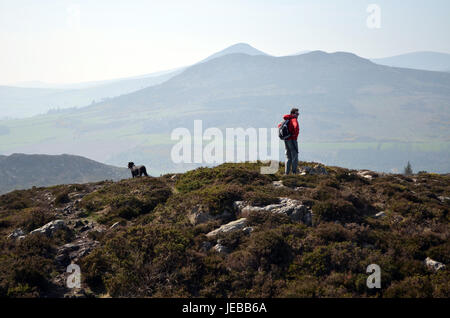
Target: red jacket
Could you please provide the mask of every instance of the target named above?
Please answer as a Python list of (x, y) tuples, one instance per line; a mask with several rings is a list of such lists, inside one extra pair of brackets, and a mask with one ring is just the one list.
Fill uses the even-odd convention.
[(292, 136), (287, 139), (288, 140), (297, 140), (299, 133), (299, 125), (296, 117), (295, 117), (291, 115), (287, 114), (288, 115), (284, 115), (283, 118), (285, 120), (290, 119), (288, 126), (288, 128)]

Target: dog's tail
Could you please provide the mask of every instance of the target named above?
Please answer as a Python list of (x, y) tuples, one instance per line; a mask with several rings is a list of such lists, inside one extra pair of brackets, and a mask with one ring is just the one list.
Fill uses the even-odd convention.
[(143, 173), (145, 176), (149, 176), (148, 175), (146, 171), (146, 169), (147, 168), (143, 167)]

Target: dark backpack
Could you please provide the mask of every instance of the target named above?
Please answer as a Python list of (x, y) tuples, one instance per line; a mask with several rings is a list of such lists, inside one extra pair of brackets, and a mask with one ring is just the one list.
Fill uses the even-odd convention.
[(281, 140), (285, 140), (291, 137), (291, 133), (290, 133), (288, 125), (290, 120), (288, 119), (287, 119), (279, 125), (279, 137)]

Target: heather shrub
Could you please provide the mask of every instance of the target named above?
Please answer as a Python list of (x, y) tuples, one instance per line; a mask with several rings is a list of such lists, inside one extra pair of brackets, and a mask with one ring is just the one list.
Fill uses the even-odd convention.
[(257, 190), (244, 193), (243, 198), (244, 201), (253, 206), (265, 206), (271, 204), (275, 204), (280, 202), (279, 197), (273, 193), (267, 192), (260, 189)]
[(450, 264), (450, 241), (446, 241), (439, 245), (434, 246), (430, 247), (426, 253), (427, 256), (431, 258), (439, 261), (444, 263), (445, 264)]
[(251, 238), (248, 246), (248, 250), (254, 257), (256, 261), (256, 266), (266, 271), (271, 270), (273, 265), (277, 266), (281, 268), (286, 268), (289, 264), (293, 257), (291, 247), (287, 244), (278, 230), (274, 229), (255, 233)]
[(4, 208), (5, 209), (15, 210), (19, 210), (27, 208), (32, 206), (32, 200), (30, 199), (30, 195), (24, 190), (16, 190), (0, 196), (0, 206)]
[(346, 201), (342, 200), (338, 200), (334, 201), (332, 200), (328, 200), (323, 202), (317, 202), (312, 208), (314, 214), (314, 218), (316, 222), (327, 221), (354, 222), (357, 222), (361, 220), (361, 218), (358, 212), (352, 204)]
[(336, 242), (351, 241), (357, 241), (357, 236), (352, 232), (340, 224), (329, 222), (319, 223), (314, 234), (314, 235), (324, 243)]
[[(152, 296), (159, 290), (172, 288), (176, 283), (175, 279), (178, 275), (179, 264), (185, 264), (187, 247), (192, 243), (192, 237), (174, 227), (166, 225), (148, 225), (128, 228), (105, 242), (104, 246), (89, 257), (84, 260), (84, 265), (88, 270), (86, 283), (93, 284), (93, 288), (105, 288), (111, 296)], [(100, 279), (97, 265), (110, 270), (103, 274), (104, 278)]]
[(31, 210), (24, 212), (22, 218), (19, 222), (18, 226), (27, 232), (29, 232), (46, 224), (51, 221), (55, 218), (53, 214), (46, 210), (41, 208), (32, 208)]
[(93, 192), (82, 199), (81, 206), (89, 212), (98, 212), (106, 208), (110, 208), (107, 213), (102, 213), (97, 220), (102, 223), (111, 223), (120, 220), (129, 220), (137, 217), (143, 214), (150, 213), (158, 204), (166, 202), (172, 193), (169, 187), (163, 182), (155, 178), (146, 177), (144, 178), (127, 179), (106, 186), (98, 191)]
[(55, 204), (59, 204), (58, 205), (70, 202), (70, 199), (68, 195), (69, 191), (67, 190), (63, 190), (57, 194), (55, 198)]
[(50, 278), (50, 274), (54, 268), (53, 261), (55, 254), (54, 244), (52, 240), (41, 234), (29, 235), (24, 239), (18, 242), (1, 242), (3, 254), (0, 258), (0, 293), (8, 297), (36, 297), (47, 291), (51, 287)]
[(242, 195), (243, 191), (241, 187), (231, 184), (227, 184), (223, 185), (213, 185), (191, 192), (187, 194), (181, 198), (181, 202), (184, 206), (185, 210), (187, 207), (188, 209), (195, 205), (200, 204), (206, 207), (212, 215), (221, 214), (225, 210), (233, 211), (233, 206), (235, 201), (242, 199)]
[(296, 279), (288, 282), (287, 287), (282, 293), (281, 297), (296, 298), (314, 298), (322, 296), (321, 288), (319, 279), (313, 275), (305, 275), (303, 276), (296, 277)]
[(274, 177), (270, 175), (264, 175), (260, 173), (259, 169), (261, 165), (260, 163), (256, 164), (245, 163), (239, 164), (232, 164), (226, 163), (213, 168), (199, 168), (186, 172), (178, 178), (175, 184), (179, 192), (186, 193), (200, 189), (206, 186), (216, 184), (257, 185), (255, 186), (268, 184), (272, 181)]
[(308, 175), (301, 176), (297, 175), (283, 175), (281, 178), (283, 185), (290, 188), (300, 187), (315, 188), (317, 185), (319, 181), (318, 179)]
[[(396, 297), (448, 297), (450, 289), (449, 250), (449, 201), (441, 196), (450, 196), (450, 177), (433, 174), (423, 174), (408, 178), (399, 175), (381, 174), (370, 181), (356, 175), (356, 171), (335, 167), (327, 167), (328, 175), (282, 175), (282, 167), (276, 175), (260, 175), (261, 163), (226, 164), (211, 168), (200, 168), (173, 178), (169, 175), (158, 178), (149, 177), (78, 185), (67, 185), (13, 192), (0, 197), (0, 297), (47, 297), (59, 290), (50, 283), (61, 270), (55, 261), (57, 249), (80, 234), (99, 242), (94, 250), (77, 261), (82, 271), (82, 284), (96, 295), (106, 294), (115, 297)], [(74, 215), (89, 218), (89, 222), (111, 222), (121, 221), (121, 225), (111, 230), (80, 232), (80, 228), (56, 231), (51, 238), (39, 234), (28, 236), (22, 240), (6, 239), (18, 226), (28, 231), (43, 225), (57, 216), (66, 217), (48, 196), (77, 191), (87, 191)], [(313, 226), (306, 225), (283, 214), (254, 211), (247, 216), (248, 230), (223, 233), (212, 239), (205, 234), (238, 217), (233, 203), (238, 200), (257, 206), (279, 203), (280, 196), (295, 199), (314, 211)], [(368, 289), (366, 267), (375, 263), (381, 267), (381, 289)], [(427, 268), (423, 262), (427, 256), (448, 266), (436, 272)], [(190, 219), (203, 213), (214, 215), (198, 225)], [(219, 252), (212, 248), (218, 242), (226, 247), (226, 252)], [(286, 187), (278, 187), (271, 183), (281, 179)], [(384, 210), (385, 216), (374, 216)]]
[(247, 218), (248, 224), (251, 226), (258, 226), (259, 230), (271, 229), (275, 228), (283, 224), (287, 224), (292, 223), (292, 220), (287, 216), (283, 214), (279, 214), (260, 212), (252, 212)]
[(397, 282), (393, 282), (386, 290), (383, 296), (389, 298), (396, 298), (400, 297), (405, 298), (428, 298), (433, 296), (433, 288), (431, 283), (428, 277), (424, 276), (411, 276), (413, 277), (408, 277), (401, 281)]
[(445, 269), (447, 270), (441, 270), (429, 276), (430, 278), (431, 283), (433, 287), (433, 294), (432, 296), (436, 298), (448, 298), (450, 294), (450, 269)]
[(315, 189), (313, 193), (312, 198), (319, 201), (336, 200), (338, 200), (340, 196), (339, 197), (338, 191), (337, 189), (324, 185), (320, 185)]

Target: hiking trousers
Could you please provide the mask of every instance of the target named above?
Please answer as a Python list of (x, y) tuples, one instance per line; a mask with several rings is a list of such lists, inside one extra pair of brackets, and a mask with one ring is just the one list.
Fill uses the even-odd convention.
[(289, 174), (289, 173), (292, 167), (292, 173), (297, 173), (298, 159), (298, 144), (297, 140), (285, 140), (285, 152), (286, 156), (285, 169), (285, 174)]

